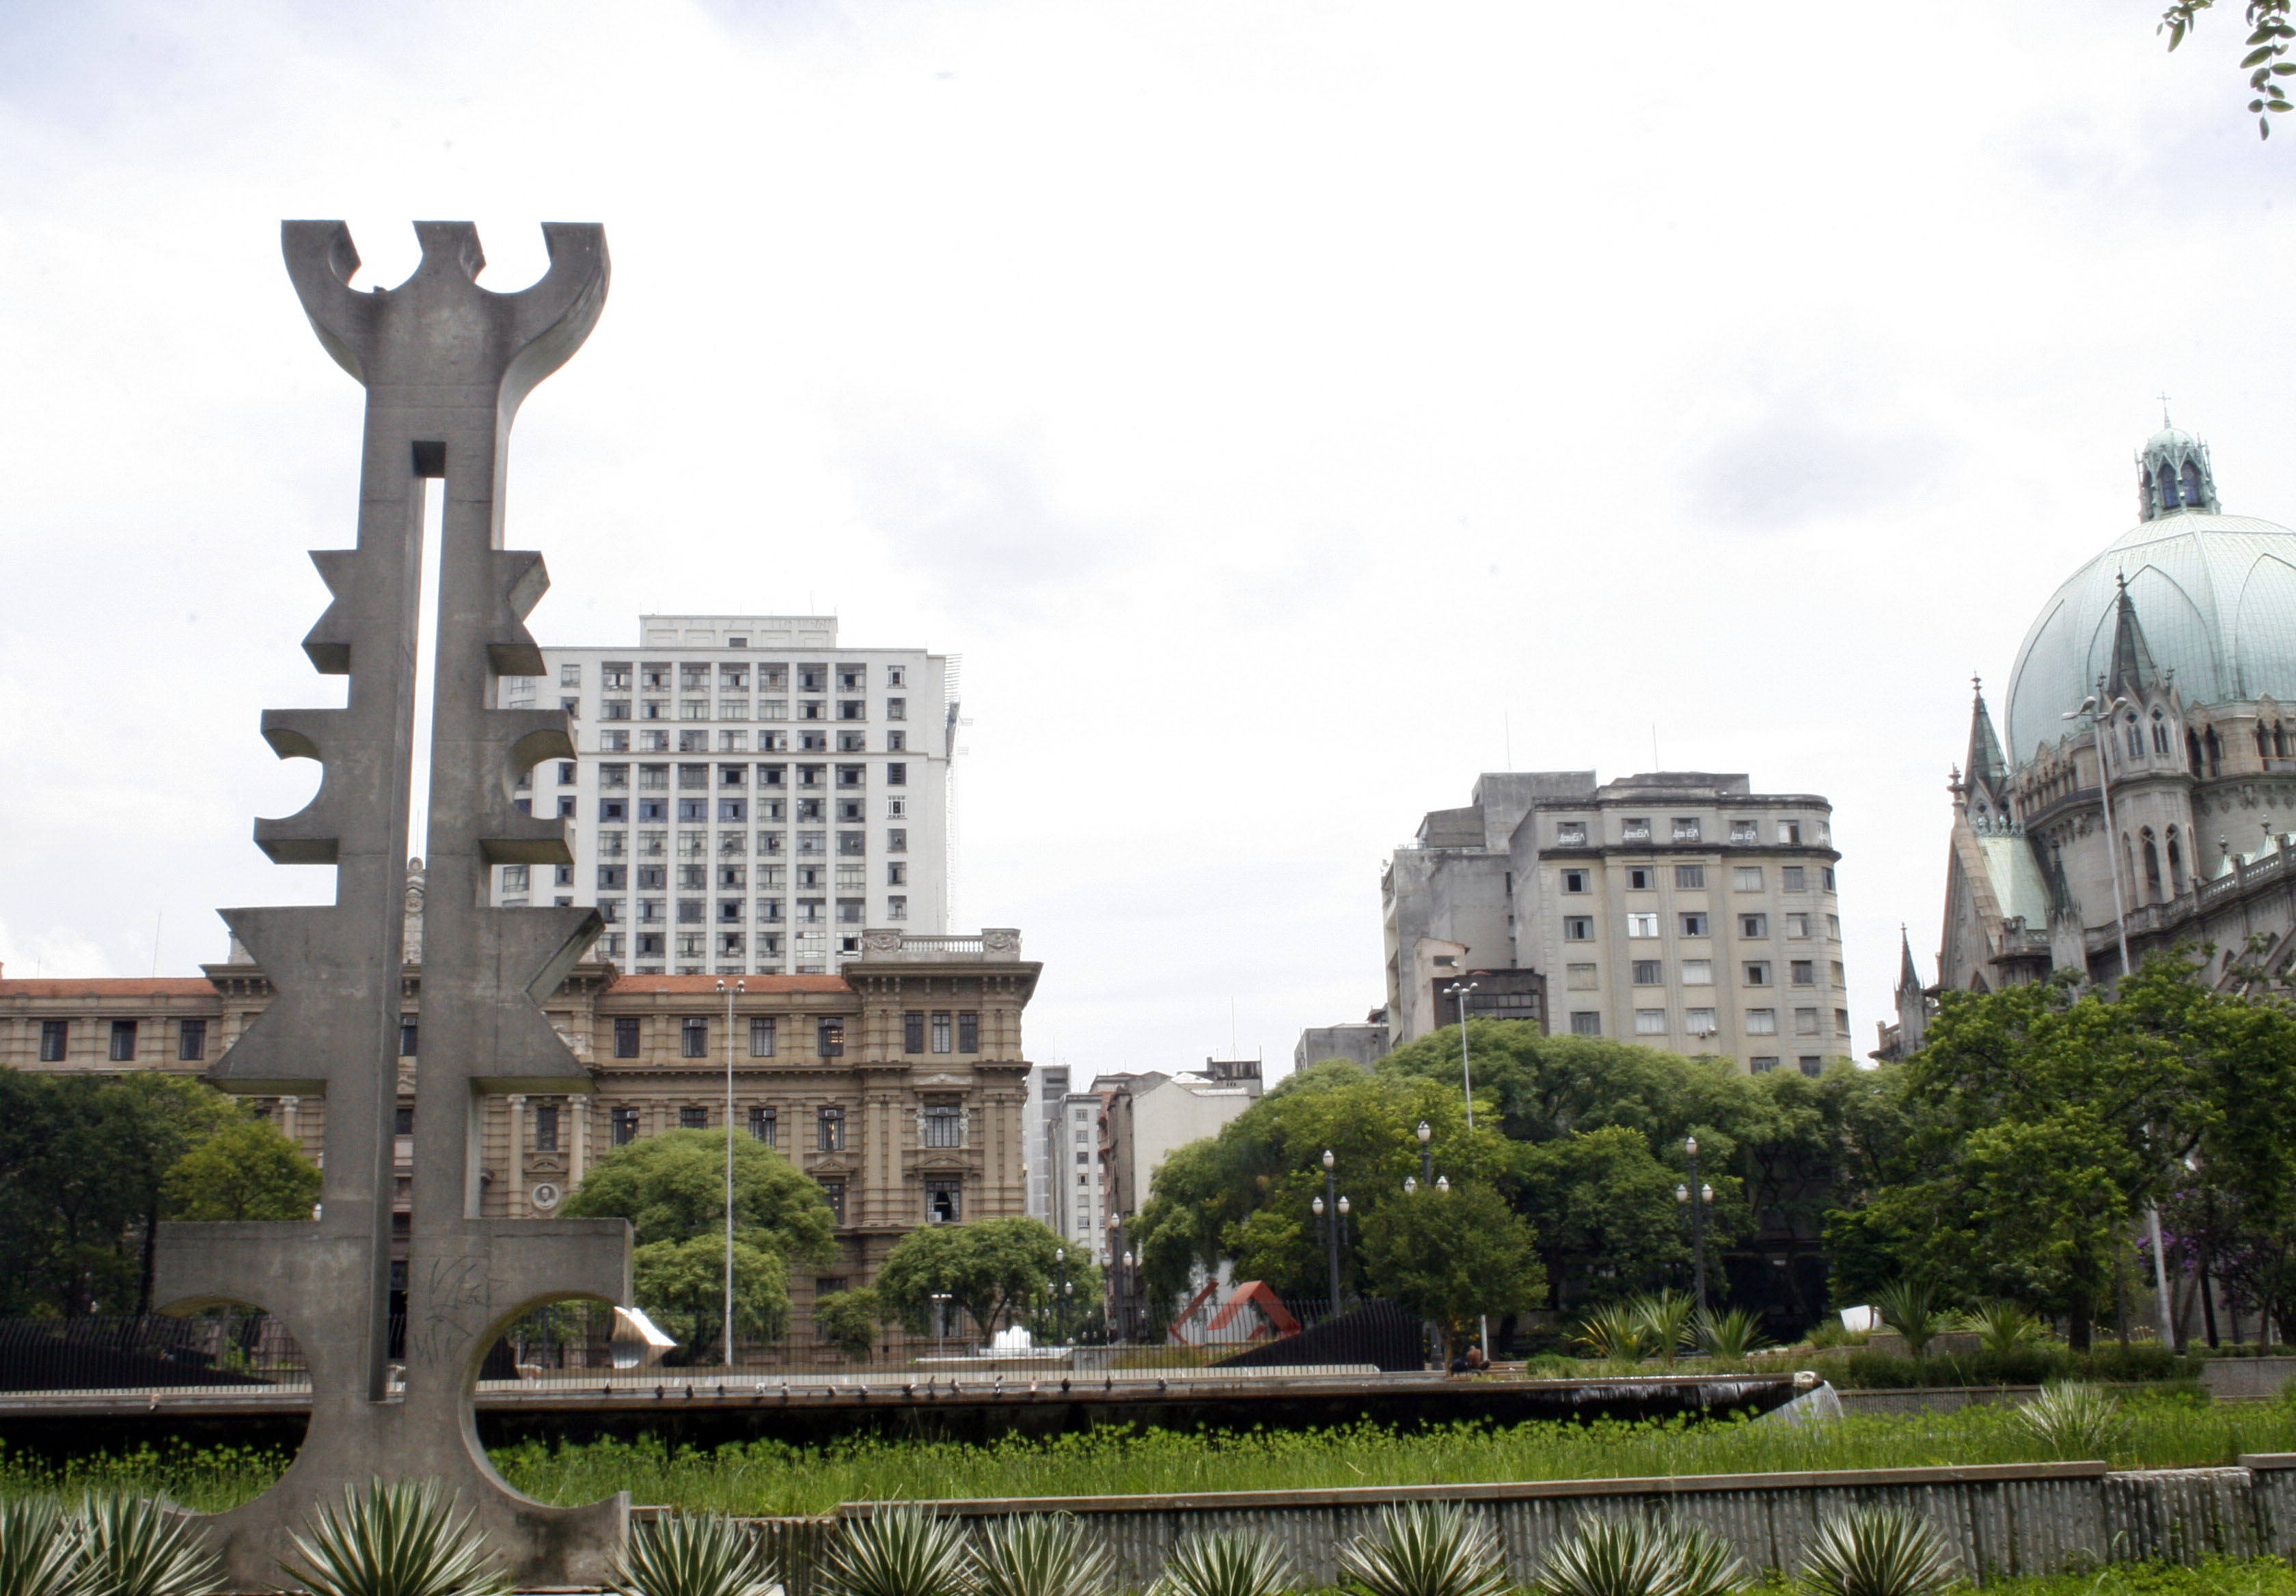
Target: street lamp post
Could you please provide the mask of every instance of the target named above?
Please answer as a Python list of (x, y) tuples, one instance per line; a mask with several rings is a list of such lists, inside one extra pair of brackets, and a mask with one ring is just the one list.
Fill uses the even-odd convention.
[(1120, 1273), (1119, 1276), (1118, 1298), (1119, 1312), (1119, 1332), (1128, 1343), (1135, 1339), (1138, 1315), (1136, 1308), (1135, 1254), (1129, 1248), (1121, 1253)]
[(1422, 1158), (1422, 1183), (1432, 1185), (1431, 1160), (1431, 1142), (1432, 1130), (1429, 1122), (1423, 1120), (1418, 1123), (1415, 1134), (1420, 1144)]
[(747, 990), (744, 979), (728, 983), (721, 978), (716, 985), (726, 998), (726, 1081), (724, 1191), (724, 1316), (723, 1363), (729, 1371), (735, 1363), (734, 1291), (734, 999)]
[[(2106, 701), (2106, 683), (2100, 676), (2097, 690), (2073, 710), (2062, 715), (2061, 719), (2072, 720), (2089, 714), (2099, 767), (2101, 804), (2106, 835), (2108, 871), (2115, 909), (2115, 928), (2121, 978), (2133, 972), (2126, 929), (2126, 911), (2120, 876), (2120, 843), (2112, 806), (2109, 769), (2114, 716), (2123, 708), (2136, 708), (2125, 696)], [(2157, 1204), (2149, 1204), (2146, 1215), (2154, 1266), (2159, 1334), (2164, 1346), (2174, 1344), (2172, 1314)]]
[(934, 1308), (937, 1350), (937, 1359), (945, 1359), (946, 1305), (952, 1298), (952, 1293), (936, 1292), (930, 1294)]
[(1067, 1309), (1065, 1299), (1068, 1296), (1064, 1247), (1055, 1247), (1056, 1277), (1054, 1304), (1056, 1322), (1056, 1335), (1064, 1344), (1066, 1339)]
[(1319, 1219), (1324, 1219), (1327, 1248), (1327, 1276), (1330, 1314), (1335, 1319), (1340, 1313), (1338, 1204), (1335, 1180), (1335, 1156), (1327, 1149), (1321, 1158), (1325, 1174), (1325, 1193), (1313, 1202), (1312, 1208)]
[(1466, 1125), (1469, 1131), (1473, 1130), (1473, 1114), (1472, 1096), (1472, 1079), (1467, 1028), (1467, 1012), (1466, 995), (1478, 988), (1478, 983), (1456, 983), (1445, 989), (1444, 995), (1456, 998), (1461, 1035), (1463, 1084), (1465, 1099)]

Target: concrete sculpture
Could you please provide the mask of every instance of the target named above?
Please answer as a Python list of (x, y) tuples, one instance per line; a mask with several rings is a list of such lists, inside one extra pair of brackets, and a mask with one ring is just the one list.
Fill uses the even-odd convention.
[[(602, 227), (545, 225), (549, 272), (525, 291), (496, 295), (474, 282), (484, 262), (471, 224), (419, 223), (420, 266), (397, 288), (352, 291), (358, 258), (343, 223), (299, 220), (283, 225), (286, 266), (320, 343), (367, 391), (357, 546), (312, 555), (334, 600), (302, 645), (319, 672), (349, 676), (347, 708), (266, 712), (262, 733), (280, 756), (319, 760), (323, 784), (303, 812), (256, 823), (256, 840), (275, 863), (333, 864), (338, 891), (332, 905), (227, 910), (223, 917), (275, 983), (277, 998), (209, 1073), (226, 1091), (325, 1095), (324, 1193), (317, 1223), (163, 1225), (155, 1301), (179, 1308), (223, 1300), (260, 1305), (288, 1321), (310, 1364), (313, 1412), (305, 1444), (280, 1484), (255, 1502), (207, 1520), (236, 1590), (274, 1585), (286, 1535), (315, 1504), (374, 1477), (439, 1478), (455, 1490), (521, 1586), (597, 1584), (627, 1524), (627, 1496), (577, 1509), (554, 1509), (519, 1495), (490, 1468), (478, 1442), (470, 1396), (484, 1352), (518, 1314), (570, 1297), (628, 1302), (629, 1240), (624, 1222), (480, 1219), (478, 1097), (489, 1092), (589, 1092), (593, 1082), (537, 1006), (598, 933), (595, 909), (488, 907), (490, 864), (569, 861), (562, 822), (520, 812), (512, 783), (539, 761), (574, 754), (563, 711), (496, 708), (496, 677), (545, 669), (523, 620), (547, 585), (541, 555), (501, 548), (507, 437), (522, 398), (578, 350), (599, 316), (610, 277)], [(413, 1135), (403, 1370), (390, 1344), (393, 1188), (419, 608), (438, 604), (416, 1113)], [(420, 593), (427, 479), (445, 479), (437, 596)]]

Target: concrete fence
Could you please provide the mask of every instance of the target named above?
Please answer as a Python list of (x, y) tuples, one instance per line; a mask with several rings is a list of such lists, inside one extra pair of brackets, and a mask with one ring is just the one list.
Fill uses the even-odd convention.
[[(1144, 1590), (1180, 1541), (1206, 1532), (1247, 1530), (1270, 1536), (1287, 1552), (1303, 1588), (1336, 1584), (1338, 1549), (1351, 1537), (1375, 1535), (1382, 1506), (1424, 1499), (1466, 1502), (1497, 1530), (1513, 1581), (1528, 1584), (1554, 1543), (1587, 1514), (1610, 1518), (1641, 1511), (1704, 1527), (1731, 1543), (1752, 1569), (1792, 1570), (1819, 1524), (1859, 1505), (1908, 1507), (1937, 1525), (1974, 1581), (2091, 1568), (2106, 1563), (2296, 1553), (2296, 1453), (2248, 1456), (2235, 1468), (2112, 1472), (2103, 1461), (1700, 1477), (1128, 1496), (946, 1501), (924, 1504), (973, 1526), (1016, 1514), (1073, 1513), (1116, 1557), (1123, 1586)], [(751, 1520), (780, 1561), (790, 1596), (823, 1596), (823, 1566), (846, 1524), (869, 1516), (879, 1504), (849, 1502), (830, 1517)]]

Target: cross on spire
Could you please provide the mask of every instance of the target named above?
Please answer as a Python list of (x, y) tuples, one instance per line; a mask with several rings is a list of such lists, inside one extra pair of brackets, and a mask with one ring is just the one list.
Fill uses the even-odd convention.
[(2169, 406), (2170, 396), (2164, 390), (2158, 397), (2163, 405), (2163, 419), (2162, 425), (2164, 430), (2170, 427)]

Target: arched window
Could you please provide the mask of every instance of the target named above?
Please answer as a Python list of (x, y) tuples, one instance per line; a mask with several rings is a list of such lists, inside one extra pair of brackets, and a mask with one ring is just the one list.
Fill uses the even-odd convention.
[(2254, 736), (2259, 761), (2269, 755), (2269, 742), (2265, 730), (2260, 722), (2254, 730)]
[(2144, 751), (2143, 741), (2137, 718), (2132, 711), (2126, 718), (2125, 728), (2125, 736), (2129, 759), (2134, 760), (2141, 758)]
[(2210, 725), (2206, 731), (2203, 741), (2206, 757), (2207, 774), (2212, 779), (2220, 776), (2222, 750), (2220, 741), (2214, 728)]
[(2163, 511), (2177, 509), (2180, 503), (2177, 476), (2174, 467), (2164, 462), (2158, 471), (2158, 491), (2161, 506)]
[(2186, 739), (2189, 773), (2197, 780), (2202, 773), (2202, 747), (2197, 733), (2188, 729)]
[(2183, 863), (2179, 839), (2176, 827), (2170, 826), (2167, 832), (2167, 852), (2172, 890), (2175, 895), (2181, 896), (2185, 890)]
[(2152, 742), (2154, 754), (2167, 756), (2170, 752), (2168, 727), (2164, 716), (2157, 708), (2152, 714)]
[(2275, 757), (2288, 757), (2287, 741), (2284, 726), (2276, 721), (2272, 736)]
[(2182, 501), (2186, 505), (2199, 507), (2203, 503), (2200, 472), (2196, 462), (2189, 461), (2183, 466), (2182, 481)]
[(2146, 900), (2151, 901), (2160, 896), (2161, 882), (2161, 859), (2152, 834), (2147, 828), (2141, 833)]

